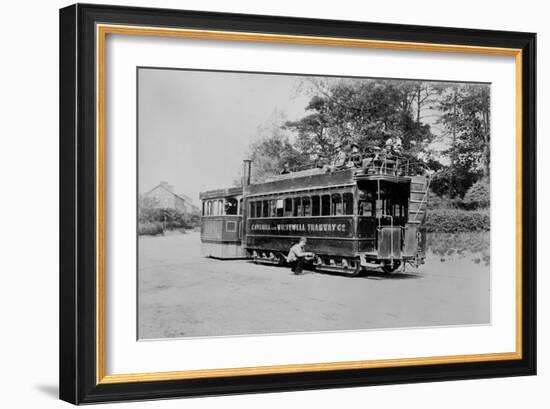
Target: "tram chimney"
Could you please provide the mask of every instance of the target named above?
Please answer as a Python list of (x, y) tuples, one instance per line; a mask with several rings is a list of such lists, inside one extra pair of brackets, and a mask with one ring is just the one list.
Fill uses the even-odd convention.
[(249, 159), (245, 159), (243, 162), (243, 179), (242, 181), (243, 187), (246, 186), (250, 185), (251, 177), (251, 162), (253, 162)]

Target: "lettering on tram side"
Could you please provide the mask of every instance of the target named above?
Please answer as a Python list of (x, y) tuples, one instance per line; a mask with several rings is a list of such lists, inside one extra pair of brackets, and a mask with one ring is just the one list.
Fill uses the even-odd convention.
[(252, 234), (297, 234), (314, 235), (322, 236), (326, 235), (331, 236), (348, 236), (351, 232), (351, 220), (338, 220), (336, 221), (310, 221), (306, 222), (298, 221), (297, 222), (291, 221), (251, 221), (249, 224), (249, 232)]

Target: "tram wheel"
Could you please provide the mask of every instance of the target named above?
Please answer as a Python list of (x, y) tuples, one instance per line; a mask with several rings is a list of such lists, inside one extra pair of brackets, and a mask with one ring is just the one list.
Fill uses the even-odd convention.
[(345, 274), (348, 276), (352, 277), (356, 277), (361, 275), (365, 272), (364, 271), (360, 263), (361, 262), (356, 262), (355, 265), (351, 265), (346, 271)]
[(386, 274), (391, 274), (395, 272), (401, 265), (401, 263), (400, 261), (396, 261), (392, 264), (394, 265), (387, 264), (383, 264), (382, 269)]

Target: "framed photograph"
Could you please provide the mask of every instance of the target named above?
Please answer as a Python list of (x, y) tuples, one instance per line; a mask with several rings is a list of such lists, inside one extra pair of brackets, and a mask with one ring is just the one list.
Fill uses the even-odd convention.
[(60, 399), (76, 404), (114, 401), (297, 390), (524, 375), (536, 374), (536, 239), (535, 74), (536, 34), (527, 33), (92, 5), (74, 5), (60, 10)]

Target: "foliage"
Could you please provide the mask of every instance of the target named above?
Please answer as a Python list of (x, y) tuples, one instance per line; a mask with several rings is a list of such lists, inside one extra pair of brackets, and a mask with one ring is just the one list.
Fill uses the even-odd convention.
[(158, 222), (139, 222), (138, 225), (138, 235), (160, 235), (164, 234), (164, 229), (162, 223)]
[(465, 258), (467, 258), (477, 264), (482, 263), (486, 266), (490, 265), (490, 232), (464, 232), (462, 233), (432, 233), (427, 235), (427, 254), (429, 258), (431, 255), (438, 257), (441, 262)]
[(440, 113), (437, 123), (443, 125), (444, 131), (439, 138), (445, 138), (449, 146), (442, 154), (450, 159), (450, 164), (441, 173), (436, 180), (434, 189), (441, 194), (444, 190), (452, 197), (463, 196), (473, 183), (482, 177), (488, 178), (490, 173), (490, 89), (487, 85), (471, 84), (458, 84), (450, 86), (440, 84), (436, 88), (440, 96), (432, 107)]
[(200, 216), (195, 214), (186, 214), (179, 209), (169, 208), (162, 208), (158, 207), (158, 203), (155, 198), (141, 196), (139, 200), (138, 219), (138, 234), (149, 234), (154, 235), (159, 234), (163, 234), (165, 230), (184, 229), (194, 228), (200, 224)]
[(311, 80), (314, 90), (314, 94), (306, 108), (309, 114), (299, 120), (286, 122), (284, 128), (293, 131), (296, 135), (295, 147), (298, 151), (311, 157), (320, 157), (331, 158), (337, 153), (336, 144), (348, 145), (353, 142), (359, 145), (360, 150), (370, 150), (374, 147), (382, 147), (388, 138), (401, 137), (404, 153), (412, 156), (424, 150), (433, 137), (429, 125), (421, 123), (419, 115), (415, 119), (415, 106), (418, 107), (418, 88), (425, 90), (425, 82), (377, 80), (341, 80), (337, 82), (327, 83)]
[(263, 137), (252, 144), (250, 150), (250, 158), (254, 164), (254, 171), (252, 174), (252, 183), (264, 181), (271, 176), (278, 174), (286, 163), (291, 168), (301, 167), (308, 159), (291, 145), (288, 137), (278, 130), (276, 130), (269, 136)]
[(488, 210), (470, 211), (462, 209), (438, 209), (427, 212), (426, 225), (426, 232), (449, 233), (485, 231), (490, 231), (490, 214)]
[(158, 208), (158, 203), (157, 199), (153, 197), (140, 195), (138, 202), (138, 220), (141, 224), (143, 222), (154, 221), (155, 219), (155, 214)]
[(432, 189), (429, 194), (428, 203), (428, 211), (439, 209), (452, 209), (456, 208), (456, 201), (448, 197), (448, 195), (444, 195), (438, 196)]
[[(292, 168), (299, 168), (317, 162), (330, 162), (338, 152), (340, 144), (346, 147), (355, 142), (361, 151), (371, 152), (376, 148), (383, 148), (387, 139), (399, 137), (402, 143), (402, 157), (422, 162), (433, 170), (431, 188), (436, 195), (445, 196), (459, 207), (466, 192), (481, 178), (489, 179), (490, 145), (490, 86), (483, 84), (461, 84), (373, 79), (331, 79), (307, 78), (302, 81), (310, 96), (304, 117), (289, 122), (282, 116), (271, 120), (267, 125), (259, 129), (259, 137), (251, 143), (249, 157), (253, 162), (252, 182), (261, 182), (280, 172), (286, 162)], [(477, 203), (475, 198), (469, 198), (466, 207), (471, 208), (482, 206), (484, 202)], [(240, 185), (240, 177), (234, 183)]]
[(472, 209), (487, 208), (490, 204), (490, 185), (488, 179), (485, 178), (480, 180), (471, 186), (466, 193), (463, 198), (462, 203), (465, 208)]
[(468, 169), (457, 167), (446, 166), (442, 168), (433, 175), (430, 184), (431, 189), (439, 196), (450, 196), (454, 198), (461, 198), (477, 179), (479, 177), (476, 173), (468, 171)]

